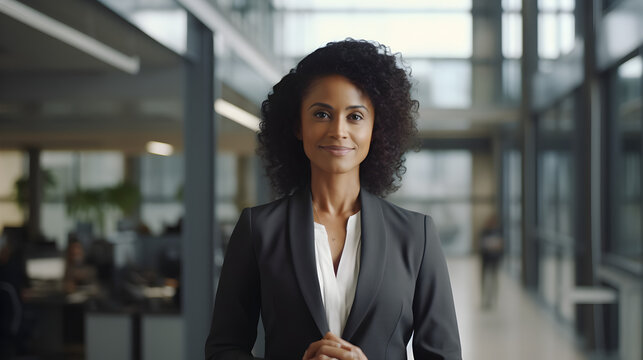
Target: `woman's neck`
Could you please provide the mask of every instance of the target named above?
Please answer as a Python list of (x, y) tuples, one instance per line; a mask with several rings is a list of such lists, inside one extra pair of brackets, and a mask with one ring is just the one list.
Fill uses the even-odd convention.
[(352, 214), (360, 210), (360, 204), (358, 200), (360, 190), (359, 173), (333, 174), (330, 177), (325, 174), (316, 174), (314, 170), (311, 174), (311, 190), (313, 205), (320, 211), (333, 215)]

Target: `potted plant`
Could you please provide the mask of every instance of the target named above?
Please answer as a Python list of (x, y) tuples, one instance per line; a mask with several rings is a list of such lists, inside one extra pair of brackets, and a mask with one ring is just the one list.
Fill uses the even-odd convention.
[[(25, 175), (15, 181), (14, 186), (14, 199), (19, 207), (23, 212), (24, 215), (26, 215), (26, 211), (28, 207), (28, 203), (30, 198), (29, 191), (29, 175)], [(43, 194), (45, 199), (49, 193), (56, 185), (56, 181), (54, 176), (51, 171), (46, 169), (42, 169), (43, 183)]]
[(79, 222), (91, 224), (97, 228), (100, 236), (105, 236), (105, 214), (111, 209), (117, 209), (124, 216), (130, 216), (139, 205), (141, 196), (138, 187), (128, 182), (123, 182), (112, 187), (99, 188), (95, 189), (79, 189), (67, 195), (66, 200), (68, 214)]

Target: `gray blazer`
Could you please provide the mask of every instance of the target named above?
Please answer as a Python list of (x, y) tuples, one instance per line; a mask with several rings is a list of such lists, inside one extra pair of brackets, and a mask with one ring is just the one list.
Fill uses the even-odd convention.
[[(265, 359), (300, 359), (309, 344), (320, 339), (329, 331), (317, 277), (314, 248), (313, 219), (310, 190), (306, 189), (265, 205), (244, 209), (233, 232), (227, 251), (217, 291), (211, 328), (205, 347), (205, 359), (252, 359), (251, 350), (255, 341), (258, 317), (261, 312), (265, 330)], [(360, 268), (354, 301), (342, 337), (361, 348), (369, 360), (386, 359), (406, 359), (406, 345), (413, 333), (413, 348), (415, 359), (462, 359), (457, 323), (448, 272), (435, 226), (430, 217), (400, 208), (361, 189), (360, 195), (362, 218)]]

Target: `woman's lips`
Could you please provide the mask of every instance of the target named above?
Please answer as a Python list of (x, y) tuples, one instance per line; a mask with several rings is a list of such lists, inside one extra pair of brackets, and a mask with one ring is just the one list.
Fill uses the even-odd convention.
[(354, 149), (352, 148), (340, 146), (321, 146), (319, 147), (326, 151), (331, 153), (333, 155), (337, 156), (341, 156), (345, 155)]

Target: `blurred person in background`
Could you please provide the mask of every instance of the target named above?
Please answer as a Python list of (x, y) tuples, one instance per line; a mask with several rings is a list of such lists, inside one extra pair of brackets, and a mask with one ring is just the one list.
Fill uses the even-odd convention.
[(30, 286), (30, 282), (26, 270), (26, 260), (19, 240), (4, 233), (0, 237), (0, 282), (6, 283), (12, 286), (21, 299), (25, 292)]
[(418, 102), (411, 98), (409, 75), (398, 64), (400, 59), (385, 46), (375, 43), (348, 39), (326, 45), (306, 57), (276, 85), (263, 103), (259, 139), (261, 155), (274, 189), (284, 198), (265, 205), (244, 209), (231, 237), (219, 282), (210, 334), (206, 343), (206, 359), (253, 359), (251, 351), (256, 338), (258, 316), (261, 311), (266, 335), (266, 359), (406, 359), (406, 346), (413, 332), (413, 351), (416, 359), (461, 359), (460, 343), (449, 277), (435, 225), (430, 217), (395, 206), (380, 198), (396, 190), (405, 168), (403, 155), (411, 147), (415, 133)]
[[(27, 294), (27, 290), (30, 286), (30, 282), (26, 270), (26, 263), (24, 255), (20, 245), (22, 241), (14, 236), (20, 232), (14, 232), (13, 236), (6, 231), (0, 234), (0, 359), (9, 359), (16, 355), (21, 353), (26, 337), (26, 332), (27, 328), (24, 326), (23, 317), (24, 299)], [(12, 228), (17, 230), (20, 228)]]
[(496, 216), (492, 215), (487, 221), (481, 232), (479, 242), (480, 240), (481, 276), (481, 304), (483, 309), (490, 309), (494, 307), (497, 301), (498, 293), (498, 269), (503, 253), (503, 241), (498, 224)]
[(85, 251), (81, 243), (81, 242), (74, 240), (73, 236), (71, 236), (66, 252), (65, 265), (65, 269), (63, 281), (63, 286), (64, 290), (67, 294), (83, 290), (90, 290), (90, 292), (96, 292), (97, 280), (97, 273), (95, 268), (86, 262)]

